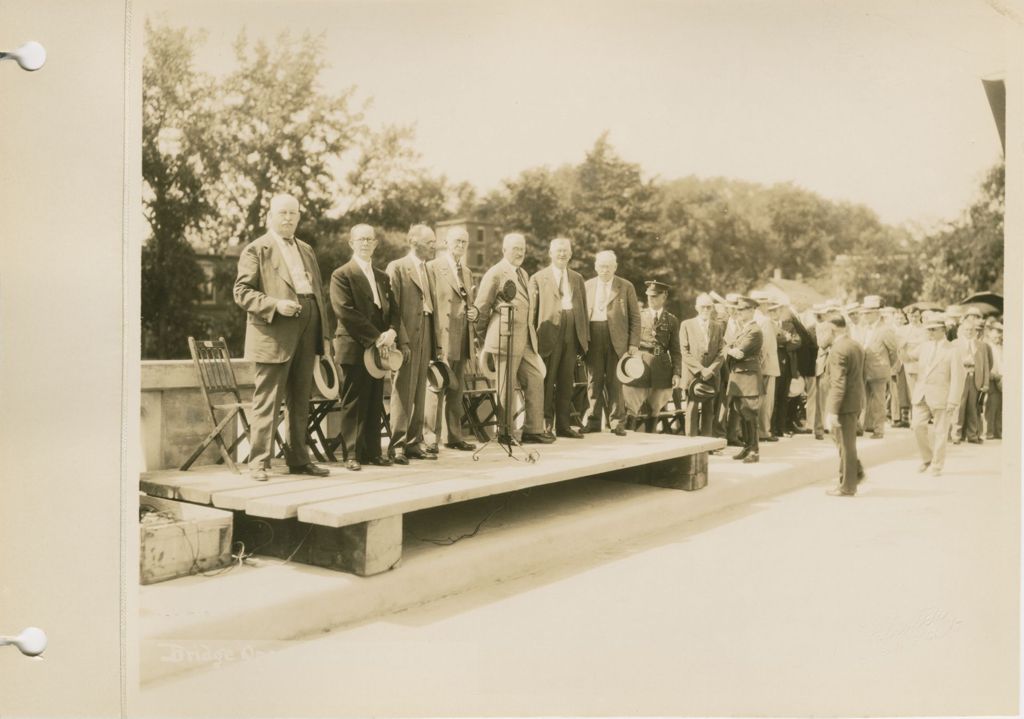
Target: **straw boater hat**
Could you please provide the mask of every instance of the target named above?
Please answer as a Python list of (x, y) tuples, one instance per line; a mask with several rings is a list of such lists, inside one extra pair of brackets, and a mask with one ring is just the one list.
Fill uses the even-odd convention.
[(334, 363), (331, 358), (323, 355), (317, 355), (314, 365), (313, 376), (315, 387), (320, 396), (332, 400), (338, 398), (340, 385), (338, 375)]
[(638, 380), (643, 376), (646, 368), (642, 358), (639, 354), (635, 355), (624, 354), (617, 363), (616, 368), (616, 375), (621, 384), (626, 384)]
[(367, 348), (364, 352), (364, 364), (369, 374), (376, 379), (383, 379), (388, 370), (395, 372), (402, 366), (404, 358), (401, 351), (394, 349), (388, 352), (386, 358), (382, 357), (380, 349), (375, 346)]
[(922, 326), (926, 329), (944, 329), (948, 318), (942, 313), (934, 312), (936, 313), (927, 314), (922, 317)]
[(758, 301), (753, 297), (741, 295), (736, 295), (735, 298), (734, 303), (737, 309), (756, 309), (759, 305)]
[(439, 360), (434, 360), (428, 365), (427, 374), (428, 389), (435, 393), (443, 393), (454, 384), (455, 380), (454, 372), (449, 365)]
[(882, 309), (882, 301), (880, 296), (876, 295), (866, 295), (861, 306), (861, 311), (877, 311)]

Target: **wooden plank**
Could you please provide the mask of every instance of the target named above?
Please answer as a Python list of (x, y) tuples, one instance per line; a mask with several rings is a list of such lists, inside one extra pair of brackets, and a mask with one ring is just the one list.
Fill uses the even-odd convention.
[(586, 450), (584, 456), (578, 451), (546, 451), (536, 465), (506, 461), (498, 466), (481, 467), (479, 472), (467, 473), (463, 476), (439, 478), (435, 481), (377, 491), (300, 506), (297, 515), (300, 521), (332, 527), (339, 527), (380, 518), (576, 478), (620, 470), (702, 453), (725, 446), (724, 439), (671, 437), (652, 435), (642, 438), (638, 437), (627, 444), (613, 442), (580, 444), (575, 446)]
[(211, 496), (211, 502), (213, 506), (222, 509), (236, 511), (244, 511), (247, 502), (252, 499), (299, 491), (317, 489), (340, 486), (358, 481), (354, 476), (342, 476), (319, 479), (306, 479), (300, 486), (293, 483), (255, 483), (259, 486), (247, 485), (243, 487), (214, 492)]
[(437, 480), (429, 473), (419, 473), (418, 476), (400, 475), (393, 480), (383, 476), (358, 482), (331, 487), (306, 491), (302, 490), (294, 492), (249, 500), (245, 507), (246, 514), (250, 516), (283, 519), (297, 516), (298, 509), (305, 504), (350, 498), (361, 495), (377, 493), (386, 490), (401, 489), (415, 486), (420, 483), (431, 483)]

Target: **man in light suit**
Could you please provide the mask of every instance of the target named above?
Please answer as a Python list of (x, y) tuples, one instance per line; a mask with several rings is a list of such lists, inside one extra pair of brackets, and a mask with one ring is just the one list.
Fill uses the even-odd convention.
[(437, 459), (436, 453), (427, 450), (423, 442), (423, 433), (427, 368), (434, 356), (436, 345), (433, 335), (435, 299), (431, 279), (425, 263), (435, 255), (436, 239), (433, 230), (426, 225), (418, 224), (411, 227), (407, 236), (410, 243), (410, 251), (406, 256), (392, 261), (386, 269), (399, 310), (401, 319), (399, 327), (398, 342), (405, 360), (395, 375), (391, 398), (390, 413), (392, 435), (389, 454), (395, 464), (406, 465), (410, 459)]
[(326, 476), (330, 471), (311, 462), (306, 444), (306, 436), (316, 354), (329, 353), (328, 327), (318, 264), (311, 246), (293, 236), (300, 218), (299, 202), (292, 195), (280, 194), (272, 198), (267, 219), (267, 233), (247, 245), (239, 258), (237, 275), (233, 290), (234, 301), (247, 312), (245, 358), (255, 363), (255, 385), (251, 423), (249, 475), (256, 481), (267, 481), (273, 449), (274, 430), (282, 400), (286, 403), (288, 422), (286, 461), (291, 474)]
[(893, 329), (881, 322), (881, 298), (874, 295), (865, 297), (861, 308), (860, 340), (865, 352), (865, 363), (864, 376), (866, 387), (866, 401), (863, 428), (865, 432), (871, 432), (871, 439), (882, 439), (884, 435), (886, 416), (886, 389), (893, 373), (893, 368), (897, 363), (897, 342)]
[(330, 297), (337, 323), (334, 345), (336, 360), (341, 368), (340, 407), (341, 436), (346, 469), (359, 472), (363, 463), (386, 467), (392, 463), (381, 452), (381, 433), (383, 405), (383, 379), (378, 379), (369, 374), (364, 361), (364, 351), (375, 347), (382, 351), (398, 351), (396, 345), (400, 320), (399, 311), (386, 273), (372, 266), (371, 261), (377, 242), (373, 228), (365, 223), (351, 227), (349, 241), (353, 251), (350, 261), (333, 272), (330, 285)]
[[(505, 413), (504, 400), (511, 388), (505, 388), (505, 358), (498, 335), (503, 331), (500, 307), (502, 300), (499, 295), (510, 282), (515, 295), (509, 302), (514, 310), (514, 322), (508, 339), (511, 344), (511, 373), (523, 391), (525, 403), (525, 418), (521, 442), (548, 444), (555, 441), (555, 436), (544, 429), (544, 365), (537, 353), (538, 342), (535, 330), (531, 322), (531, 309), (535, 299), (530, 291), (526, 272), (521, 267), (526, 251), (525, 237), (521, 234), (512, 233), (503, 237), (503, 259), (486, 271), (481, 280), (475, 303), (478, 315), (475, 325), (478, 335), (483, 339), (483, 351), (496, 357), (499, 411)], [(507, 426), (507, 430), (511, 436), (512, 428)]]
[(583, 432), (601, 432), (604, 413), (612, 430), (617, 436), (625, 436), (625, 411), (621, 384), (616, 373), (616, 365), (623, 354), (637, 355), (640, 338), (640, 308), (633, 284), (615, 275), (617, 260), (614, 252), (606, 250), (597, 253), (595, 260), (596, 277), (586, 281), (585, 286), (590, 318), (589, 327), (590, 343), (586, 359), (590, 377), (588, 390), (589, 398), (588, 420)]
[[(964, 381), (963, 364), (957, 351), (946, 338), (944, 318), (940, 315), (924, 320), (924, 326), (928, 333), (928, 339), (920, 344), (913, 353), (918, 362), (918, 376), (911, 393), (912, 407), (912, 428), (915, 434), (922, 459), (918, 472), (923, 472), (931, 468), (932, 475), (939, 476), (943, 468), (951, 418), (956, 416)], [(929, 421), (933, 422), (933, 431), (929, 439)]]
[(741, 460), (745, 463), (759, 463), (759, 408), (763, 400), (762, 364), (761, 360), (763, 339), (761, 328), (753, 315), (759, 303), (750, 297), (736, 296), (735, 335), (730, 334), (731, 338), (724, 352), (731, 358), (727, 393), (732, 411), (743, 426), (744, 445), (742, 450), (733, 456), (733, 460)]
[(550, 266), (536, 272), (530, 279), (530, 289), (536, 299), (531, 311), (531, 323), (536, 330), (539, 354), (546, 367), (544, 402), (544, 415), (546, 423), (555, 429), (556, 436), (580, 439), (583, 435), (571, 426), (571, 409), (577, 357), (587, 353), (589, 341), (589, 324), (584, 281), (581, 275), (567, 267), (572, 255), (570, 239), (556, 237), (549, 244)]
[(828, 362), (829, 388), (826, 403), (826, 424), (839, 450), (840, 460), (839, 485), (826, 493), (833, 496), (852, 496), (856, 494), (858, 484), (865, 476), (857, 455), (856, 441), (858, 417), (863, 409), (865, 401), (864, 371), (865, 353), (861, 345), (851, 338), (844, 317), (835, 317), (829, 321), (834, 327)]
[[(477, 446), (463, 439), (462, 424), (464, 411), (462, 399), (467, 367), (476, 361), (475, 344), (472, 340), (472, 321), (476, 319), (475, 296), (471, 272), (464, 262), (469, 239), (467, 231), (461, 227), (450, 230), (446, 237), (447, 252), (426, 264), (435, 290), (434, 332), (437, 358), (451, 368), (453, 380), (444, 391), (443, 397), (429, 393), (426, 408), (428, 425), (434, 424), (436, 401), (443, 401), (447, 436), (446, 447), (463, 451), (473, 451)], [(435, 435), (440, 439), (441, 427), (429, 426)]]
[(686, 394), (686, 423), (688, 436), (713, 436), (713, 429), (715, 396), (698, 400), (687, 391), (695, 376), (713, 386), (717, 394), (719, 386), (719, 370), (725, 358), (722, 350), (725, 325), (712, 318), (714, 302), (709, 294), (703, 293), (696, 298), (695, 306), (698, 316), (681, 322), (679, 337), (682, 362), (682, 372), (680, 384)]

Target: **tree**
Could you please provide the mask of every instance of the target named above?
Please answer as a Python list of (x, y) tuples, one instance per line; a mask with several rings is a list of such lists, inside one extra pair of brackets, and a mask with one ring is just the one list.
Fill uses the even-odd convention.
[(142, 251), (141, 283), (142, 357), (177, 357), (185, 355), (187, 335), (200, 333), (203, 327), (195, 309), (204, 277), (188, 238), (200, 232), (205, 222), (214, 215), (209, 183), (219, 177), (219, 156), (212, 130), (216, 111), (212, 96), (213, 80), (194, 68), (194, 49), (203, 36), (182, 29), (158, 28), (146, 23), (147, 54), (144, 60), (142, 160), (143, 182), (143, 212), (151, 233)]
[(928, 298), (947, 303), (958, 302), (968, 295), (978, 291), (990, 290), (1001, 293), (1003, 289), (1005, 190), (1005, 165), (1001, 163), (989, 170), (981, 184), (979, 197), (967, 210), (962, 217), (922, 241), (919, 261), (924, 267), (923, 293)]

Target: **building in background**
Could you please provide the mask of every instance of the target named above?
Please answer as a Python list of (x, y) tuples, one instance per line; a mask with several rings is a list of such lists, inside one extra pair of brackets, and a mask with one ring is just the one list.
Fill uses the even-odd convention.
[(447, 233), (456, 228), (462, 228), (467, 231), (469, 238), (469, 243), (466, 254), (466, 262), (473, 274), (474, 282), (478, 282), (483, 273), (502, 257), (501, 243), (502, 239), (501, 228), (498, 224), (463, 218), (457, 218), (436, 223), (435, 230), (439, 246), (443, 246), (447, 239)]

